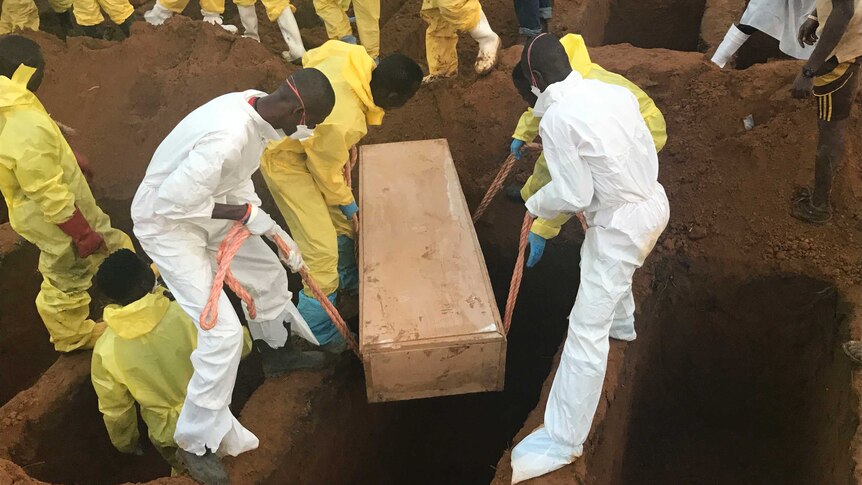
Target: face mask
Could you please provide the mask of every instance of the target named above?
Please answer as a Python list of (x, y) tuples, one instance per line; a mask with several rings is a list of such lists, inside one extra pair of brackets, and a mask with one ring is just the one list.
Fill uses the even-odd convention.
[(306, 140), (313, 135), (313, 130), (309, 129), (306, 125), (302, 124), (298, 125), (296, 131), (289, 136), (290, 139), (296, 140), (301, 142)]
[(530, 69), (531, 79), (531, 91), (535, 96), (539, 96), (543, 93), (536, 85), (536, 80), (535, 75), (532, 68), (531, 61), (531, 51), (534, 44), (540, 37), (548, 34), (542, 33), (534, 38), (527, 48), (527, 54), (526, 58), (529, 71)]
[(553, 99), (550, 95), (550, 91), (545, 90), (547, 91), (538, 95), (537, 100), (533, 108), (534, 115), (539, 116), (543, 116), (549, 107)]
[(300, 102), (303, 112), (302, 116), (295, 132), (288, 136), (290, 137), (288, 138), (302, 142), (312, 136), (313, 131), (306, 126), (306, 113), (303, 101), (298, 90), (294, 85), (290, 76), (287, 80), (288, 85)]

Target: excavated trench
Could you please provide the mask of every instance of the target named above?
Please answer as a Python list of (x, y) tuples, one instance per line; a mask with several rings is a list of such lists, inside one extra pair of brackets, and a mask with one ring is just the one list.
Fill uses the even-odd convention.
[(847, 307), (830, 283), (799, 275), (775, 275), (753, 278), (720, 278), (675, 267), (664, 280), (658, 280), (652, 296), (642, 307), (638, 344), (630, 346), (629, 355), (635, 370), (627, 377), (629, 384), (617, 397), (603, 426), (603, 438), (591, 453), (595, 472), (588, 476), (598, 483), (631, 484), (656, 483), (715, 483), (852, 484), (853, 461), (849, 445), (857, 425), (856, 400), (849, 385), (852, 367), (839, 348), (848, 337)]
[(637, 47), (646, 48), (663, 48), (684, 51), (698, 51), (700, 46), (700, 27), (707, 0), (612, 0), (610, 4), (610, 16), (605, 28), (605, 44), (629, 43)]
[[(145, 453), (142, 457), (122, 454), (115, 450), (108, 438), (92, 385), (88, 379), (69, 395), (63, 397), (65, 403), (28, 431), (26, 439), (11, 451), (11, 458), (33, 477), (50, 483), (65, 484), (90, 484), (94, 485), (146, 481), (170, 474), (170, 468), (144, 437), (142, 443)], [(142, 436), (146, 437), (146, 429), (141, 421), (139, 428)]]
[[(47, 332), (41, 322), (32, 299), (38, 293), (42, 276), (35, 270), (38, 259), (38, 250), (28, 243), (15, 248), (7, 254), (0, 255), (0, 326), (0, 373), (0, 407), (19, 392), (31, 386), (38, 378), (57, 358)], [(14, 368), (14, 372), (7, 371)]]
[[(384, 484), (488, 484), (494, 476), (494, 466), (529, 413), (537, 403), (542, 384), (550, 369), (552, 360), (566, 329), (566, 320), (554, 317), (568, 313), (577, 289), (578, 244), (573, 241), (550, 246), (542, 265), (526, 274), (508, 345), (505, 391), (498, 392), (368, 405), (365, 399), (365, 386), (361, 367), (357, 361), (341, 370), (336, 380), (338, 393), (312, 405), (321, 424), (311, 436), (295, 437), (301, 443), (307, 442), (317, 450), (312, 455), (287, 460), (262, 483), (333, 484), (365, 483)], [(510, 237), (480, 223), (480, 239), (498, 301), (504, 303), (514, 262), (515, 234)], [(506, 228), (516, 227), (522, 212), (515, 204), (500, 202), (492, 211), (502, 212), (506, 222), (495, 222)]]

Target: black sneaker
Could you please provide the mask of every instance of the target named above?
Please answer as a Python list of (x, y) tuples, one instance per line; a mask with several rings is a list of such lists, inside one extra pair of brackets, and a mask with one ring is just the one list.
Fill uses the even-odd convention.
[(347, 351), (349, 347), (346, 341), (339, 335), (331, 341), (326, 344), (320, 346), (320, 349), (325, 352), (334, 355), (339, 355)]
[(130, 30), (133, 23), (138, 20), (137, 12), (133, 12), (125, 21), (118, 25), (119, 29), (124, 33), (127, 38), (130, 37)]
[(230, 481), (229, 477), (221, 461), (221, 459), (208, 449), (204, 455), (199, 456), (179, 448), (176, 452), (176, 458), (179, 463), (191, 477), (205, 485), (228, 485)]
[(64, 12), (57, 13), (58, 20), (61, 27), (65, 36), (68, 36), (70, 34), (74, 27), (72, 20), (72, 13), (71, 9)]
[(105, 35), (105, 29), (103, 25), (95, 25), (91, 26), (82, 26), (81, 28), (85, 35), (92, 38), (99, 39), (104, 39)]

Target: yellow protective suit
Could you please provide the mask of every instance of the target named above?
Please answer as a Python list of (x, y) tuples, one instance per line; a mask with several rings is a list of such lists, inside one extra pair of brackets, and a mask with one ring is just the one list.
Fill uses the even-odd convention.
[[(215, 13), (222, 14), (224, 13), (225, 5), (225, 0), (202, 0), (199, 2), (202, 10)], [(159, 0), (159, 2), (166, 8), (177, 14), (181, 14), (188, 4), (190, 0)]]
[[(296, 7), (288, 0), (260, 0), (266, 9), (267, 17), (271, 22), (275, 22), (284, 10), (284, 9), (289, 7), (292, 12), (296, 13)], [(235, 5), (240, 6), (254, 6), (257, 0), (234, 0)]]
[[(360, 43), (365, 47), (367, 54), (373, 58), (379, 57), (380, 33), (379, 29), (380, 9), (380, 0), (352, 0)], [(313, 5), (318, 15), (324, 22), (327, 32), (328, 38), (337, 40), (354, 33), (346, 13), (350, 4), (350, 0), (314, 0)]]
[[(38, 9), (34, 0), (2, 0), (2, 12), (0, 12), (0, 35), (23, 30), (39, 30), (40, 24)], [(72, 6), (72, 0), (48, 0), (50, 6), (55, 13), (62, 13), (68, 11)]]
[[(173, 457), (176, 447), (174, 436), (177, 420), (185, 399), (187, 386), (193, 372), (190, 356), (197, 344), (197, 328), (192, 320), (179, 306), (164, 295), (165, 289), (161, 287), (127, 306), (109, 305), (104, 309), (104, 319), (108, 328), (96, 344), (92, 358), (91, 379), (99, 400), (99, 405), (111, 442), (120, 452), (131, 453), (139, 443), (139, 436), (136, 403), (140, 406), (142, 417), (147, 426), (150, 440), (171, 465), (177, 467)], [(243, 358), (251, 351), (251, 338), (244, 326)]]
[(474, 29), (478, 24), (481, 18), (482, 8), (478, 0), (423, 0), (420, 15), (428, 25), (426, 32), (426, 54), (430, 75), (450, 77), (457, 74), (458, 66), (457, 44), (459, 31), (469, 31)]
[[(99, 208), (79, 167), (75, 156), (59, 129), (34, 94), (25, 87), (35, 70), (22, 64), (11, 79), (0, 75), (0, 189), (7, 204), (11, 226), (19, 234), (40, 249), (39, 271), (44, 275), (41, 290), (36, 299), (36, 307), (47, 328), (57, 351), (69, 351), (81, 348), (91, 348), (104, 326), (97, 327), (88, 317), (91, 298), (88, 293), (92, 278), (104, 258), (111, 252), (121, 248), (134, 249), (127, 234), (111, 227), (109, 217)], [(72, 240), (57, 225), (70, 219), (77, 206), (92, 228), (104, 238), (107, 247), (84, 259), (78, 258)]]
[[(265, 180), (314, 278), (326, 294), (334, 292), (339, 285), (337, 236), (344, 235), (353, 238), (353, 228), (338, 207), (354, 202), (353, 193), (344, 180), (342, 171), (349, 158), (349, 149), (367, 134), (367, 125), (380, 125), (385, 112), (375, 105), (371, 94), (370, 83), (374, 63), (362, 47), (331, 40), (319, 48), (309, 51), (303, 58), (303, 68), (315, 68), (323, 72), (332, 84), (336, 98), (334, 109), (324, 122), (317, 125), (312, 136), (303, 142), (287, 138), (270, 144), (262, 157), (261, 168)], [(306, 287), (306, 296), (314, 296)]]
[[(577, 71), (586, 79), (591, 79), (626, 88), (635, 95), (639, 103), (641, 113), (652, 135), (657, 151), (661, 151), (667, 141), (666, 122), (661, 112), (650, 97), (636, 85), (621, 75), (606, 70), (599, 65), (592, 62), (582, 36), (575, 34), (569, 34), (560, 39), (568, 55), (573, 69)], [(521, 190), (521, 197), (526, 201), (552, 179), (543, 153), (537, 160), (533, 172)], [(531, 143), (538, 135), (540, 118), (534, 116), (532, 109), (528, 109), (521, 117), (512, 138)], [(539, 218), (533, 222), (531, 231), (547, 240), (558, 236), (562, 226), (572, 217), (562, 214), (556, 218), (549, 220)]]
[(104, 20), (103, 16), (100, 9), (105, 11), (113, 23), (120, 25), (134, 13), (134, 9), (128, 0), (73, 0), (75, 18), (77, 23), (82, 26), (92, 26), (101, 24)]

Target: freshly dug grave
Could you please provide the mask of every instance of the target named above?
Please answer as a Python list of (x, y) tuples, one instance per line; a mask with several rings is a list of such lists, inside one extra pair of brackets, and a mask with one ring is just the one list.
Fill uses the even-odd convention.
[[(636, 294), (641, 302), (641, 341), (612, 346), (607, 389), (584, 459), (536, 483), (610, 483), (648, 472), (662, 481), (679, 481), (680, 475), (661, 475), (662, 469), (619, 464), (623, 451), (629, 463), (642, 463), (649, 416), (633, 414), (635, 401), (694, 418), (637, 385), (673, 389), (683, 378), (659, 382), (642, 378), (654, 340), (662, 340), (658, 315), (668, 315), (668, 295), (693, 308), (699, 306), (699, 291), (685, 292), (669, 283), (661, 296), (656, 293), (674, 272), (658, 271), (664, 261), (691, 260), (723, 288), (716, 298), (735, 298), (729, 287), (759, 278), (771, 278), (769, 287), (749, 287), (763, 293), (776, 284), (775, 274), (796, 274), (781, 293), (802, 301), (818, 288), (835, 286), (840, 294), (851, 295), (862, 275), (856, 237), (859, 151), (855, 144), (835, 190), (836, 220), (822, 228), (804, 226), (785, 215), (793, 187), (810, 182), (815, 138), (813, 104), (791, 101), (786, 93), (799, 64), (787, 62), (755, 66), (744, 72), (717, 72), (697, 53), (639, 49), (623, 45), (594, 49), (595, 61), (630, 78), (651, 93), (668, 118), (670, 142), (661, 155), (662, 177), (672, 203), (671, 225), (656, 252), (636, 278)], [(370, 406), (362, 400), (361, 370), (350, 359), (323, 373), (303, 373), (263, 383), (244, 406), (240, 419), (262, 438), (262, 448), (228, 462), (235, 483), (359, 483), (368, 476), (380, 483), (487, 483), (494, 475), (493, 463), (509, 445), (528, 412), (539, 401), (515, 442), (541, 422), (541, 381), (554, 369), (553, 356), (564, 335), (567, 314), (576, 293), (578, 230), (572, 227), (550, 245), (543, 265), (527, 274), (510, 341), (507, 390), (500, 394)], [(119, 44), (73, 38), (65, 45), (44, 35), (34, 36), (46, 50), (50, 69), (40, 96), (54, 116), (80, 130), (72, 143), (88, 154), (98, 172), (95, 192), (120, 227), (129, 231), (128, 204), (155, 146), (185, 113), (218, 94), (246, 88), (272, 89), (291, 70), (273, 54), (281, 48), (272, 40), (264, 46), (179, 17), (160, 29), (136, 24), (133, 38)], [(510, 133), (522, 109), (508, 76), (520, 51), (506, 50), (501, 67), (486, 78), (476, 79), (464, 61), (460, 79), (424, 89), (407, 107), (388, 113), (384, 127), (371, 129), (366, 143), (442, 137), (448, 138), (468, 200), (474, 205), (506, 154)], [(850, 463), (848, 429), (855, 431), (856, 391), (847, 395), (849, 371), (834, 350), (844, 335), (837, 319), (823, 317), (822, 345), (794, 350), (833, 356), (821, 362), (822, 372), (797, 385), (806, 390), (820, 382), (834, 382), (835, 396), (793, 402), (800, 414), (785, 413), (800, 420), (830, 408), (841, 429), (830, 427), (830, 439), (809, 432), (809, 440), (831, 451), (828, 458), (806, 456), (805, 467), (829, 467), (840, 482)], [(477, 227), (499, 301), (504, 301), (523, 209), (500, 198)], [(582, 30), (591, 44), (605, 43), (611, 12), (609, 1), (575, 1), (552, 22), (558, 32)], [(94, 476), (89, 466), (79, 471), (59, 463), (28, 466), (26, 471), (46, 480), (63, 482), (145, 480), (162, 473), (159, 463), (141, 473)], [(35, 451), (47, 439), (91, 450), (48, 418), (20, 428), (0, 414), (0, 436), (10, 427), (33, 442)], [(400, 28), (383, 33), (407, 41), (397, 48), (421, 54), (422, 24), (415, 16), (416, 2), (407, 1), (391, 16)], [(489, 9), (493, 21), (512, 22), (509, 4)], [(748, 271), (727, 281), (713, 275), (726, 266)], [(508, 483), (508, 455), (497, 464), (497, 482)], [(85, 422), (101, 431), (97, 410), (89, 409)], [(757, 127), (746, 133), (740, 120), (753, 113)], [(24, 305), (35, 297), (34, 288), (16, 291)], [(475, 45), (465, 38), (459, 47), (466, 61)], [(811, 313), (798, 312), (808, 324), (831, 309)], [(793, 379), (799, 369), (789, 368), (775, 379)], [(514, 178), (523, 181), (527, 173), (525, 161)], [(777, 325), (766, 311), (755, 319)], [(319, 25), (304, 30), (322, 39)], [(33, 316), (19, 325), (41, 326)], [(118, 459), (110, 449), (103, 447), (106, 459)], [(19, 461), (19, 465), (32, 465), (44, 459)], [(850, 318), (850, 328), (858, 335), (856, 319)], [(35, 452), (51, 460), (55, 452)], [(732, 317), (722, 325), (735, 330)], [(1, 263), (3, 277), (10, 266)]]
[[(851, 483), (853, 462), (848, 444), (858, 423), (853, 407), (855, 398), (848, 384), (852, 367), (839, 346), (848, 336), (847, 309), (831, 283), (796, 274), (715, 278), (715, 269), (694, 265), (689, 269), (670, 265), (669, 284), (655, 289), (650, 301), (644, 303), (654, 311), (642, 319), (643, 340), (639, 342), (627, 417), (621, 423), (629, 428), (625, 446), (605, 441), (596, 447), (595, 455), (616, 455), (623, 466), (611, 483), (672, 483), (682, 480), (698, 483), (781, 483), (786, 484)], [(604, 426), (614, 427), (609, 417)]]

